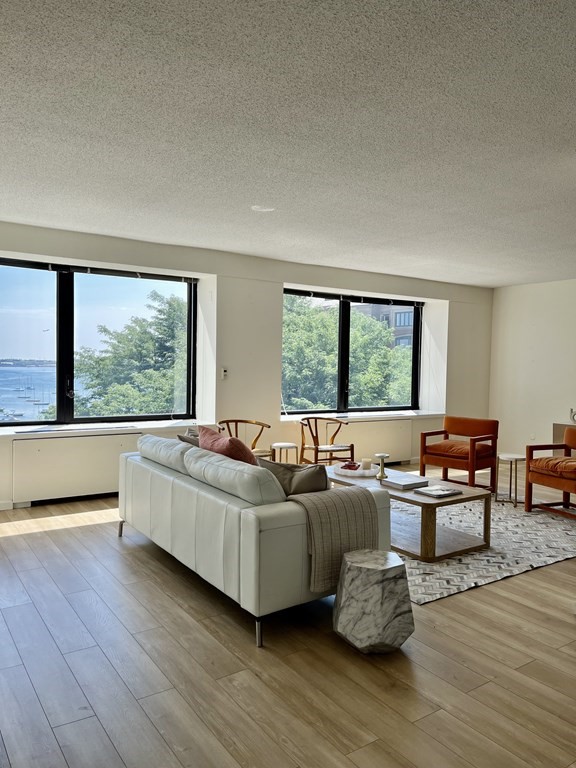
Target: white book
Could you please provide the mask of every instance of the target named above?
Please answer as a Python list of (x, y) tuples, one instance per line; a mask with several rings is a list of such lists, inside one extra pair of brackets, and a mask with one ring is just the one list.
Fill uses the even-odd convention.
[(431, 486), (416, 489), (416, 493), (427, 495), (436, 498), (440, 498), (462, 494), (462, 490), (447, 487), (440, 485), (429, 485)]
[(400, 490), (407, 490), (419, 488), (425, 486), (427, 486), (429, 481), (425, 478), (421, 476), (414, 476), (407, 474), (403, 475), (399, 474), (398, 475), (388, 476), (381, 480), (381, 485)]

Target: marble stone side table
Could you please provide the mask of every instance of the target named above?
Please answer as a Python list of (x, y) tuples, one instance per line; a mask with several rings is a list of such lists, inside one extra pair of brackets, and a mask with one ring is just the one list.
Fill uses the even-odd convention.
[(364, 653), (377, 652), (384, 653), (396, 650), (415, 630), (404, 561), (394, 552), (376, 550), (357, 550), (344, 554), (334, 607), (333, 622), (334, 631), (360, 651)]

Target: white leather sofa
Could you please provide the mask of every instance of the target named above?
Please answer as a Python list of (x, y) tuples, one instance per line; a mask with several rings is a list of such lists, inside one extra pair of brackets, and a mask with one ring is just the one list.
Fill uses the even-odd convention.
[[(310, 557), (308, 551), (306, 514), (299, 504), (287, 500), (281, 485), (270, 470), (241, 462), (171, 439), (146, 435), (139, 440), (139, 452), (121, 454), (120, 461), (119, 505), (121, 521), (118, 531), (121, 536), (124, 521), (149, 538), (252, 614), (256, 620), (257, 643), (261, 644), (261, 617), (276, 611), (317, 599), (323, 595), (309, 591)], [(378, 513), (379, 549), (390, 549), (390, 497), (385, 489), (375, 489), (374, 496)]]

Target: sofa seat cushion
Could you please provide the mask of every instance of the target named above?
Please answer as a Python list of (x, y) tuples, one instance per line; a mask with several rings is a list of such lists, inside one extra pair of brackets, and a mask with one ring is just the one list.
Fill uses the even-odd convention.
[(286, 497), (281, 485), (271, 472), (262, 467), (235, 460), (214, 452), (190, 446), (184, 457), (187, 473), (193, 478), (239, 498), (256, 506), (284, 501)]
[[(466, 459), (469, 455), (470, 451), (470, 445), (469, 441), (457, 440), (443, 440), (435, 443), (429, 443), (426, 447), (426, 453), (442, 456)], [(493, 448), (491, 444), (487, 443), (476, 443), (476, 455), (480, 457), (487, 457), (493, 455)]]
[(187, 469), (184, 463), (183, 457), (191, 447), (188, 443), (183, 443), (177, 439), (165, 438), (146, 434), (139, 437), (137, 444), (138, 450), (143, 457), (151, 460), (182, 473), (187, 475)]
[(238, 438), (226, 436), (205, 426), (199, 426), (199, 447), (213, 452), (221, 454), (235, 460), (257, 465), (257, 459), (249, 448)]
[(576, 457), (542, 457), (530, 460), (530, 471), (552, 476), (560, 477), (565, 479), (576, 480)]
[(266, 468), (277, 478), (287, 496), (305, 493), (311, 493), (327, 490), (330, 486), (326, 469), (324, 465), (302, 465), (269, 461), (260, 457), (258, 461), (260, 466)]

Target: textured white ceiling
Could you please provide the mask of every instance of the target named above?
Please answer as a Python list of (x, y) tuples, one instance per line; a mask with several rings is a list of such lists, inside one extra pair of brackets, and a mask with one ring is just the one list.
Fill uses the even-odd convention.
[[(569, 0), (164, 0), (3, 0), (0, 13), (0, 220), (226, 250), (280, 259), (487, 286), (576, 278), (576, 2)], [(253, 205), (276, 208), (273, 212), (254, 212)]]

